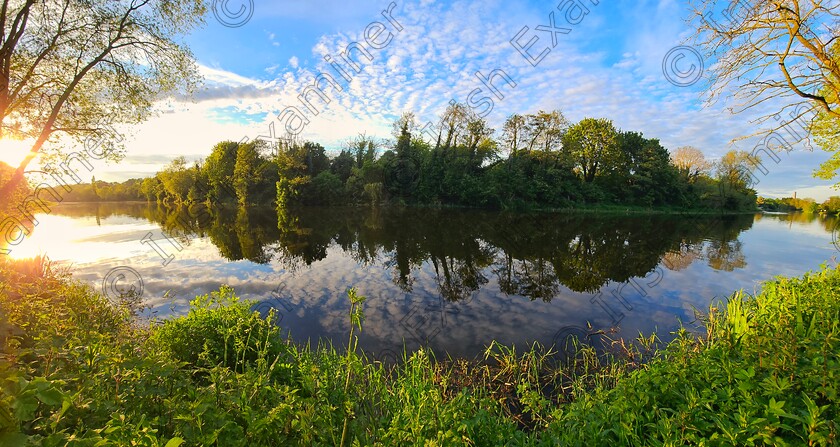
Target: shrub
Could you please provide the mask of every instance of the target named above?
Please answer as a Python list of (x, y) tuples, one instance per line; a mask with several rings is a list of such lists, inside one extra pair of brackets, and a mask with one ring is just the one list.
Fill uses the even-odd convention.
[(184, 362), (193, 367), (204, 367), (225, 366), (236, 372), (243, 372), (247, 369), (274, 363), (286, 364), (289, 359), (289, 351), (287, 343), (281, 337), (280, 328), (272, 323), (273, 318), (262, 318), (258, 312), (251, 310), (249, 302), (241, 301), (229, 286), (222, 286), (219, 291), (198, 297), (190, 303), (190, 310), (188, 316), (168, 320), (160, 327), (153, 331), (150, 341), (153, 345), (172, 355), (176, 360)]

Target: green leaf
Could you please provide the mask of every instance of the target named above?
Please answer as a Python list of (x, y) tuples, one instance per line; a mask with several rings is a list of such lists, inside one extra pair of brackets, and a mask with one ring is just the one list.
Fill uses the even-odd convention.
[(63, 403), (64, 399), (63, 393), (59, 390), (55, 388), (48, 388), (50, 389), (40, 390), (36, 392), (36, 397), (43, 403), (50, 406), (56, 406)]
[(165, 447), (178, 447), (184, 443), (185, 442), (182, 438), (178, 437), (176, 437), (171, 439), (166, 443)]
[(28, 437), (21, 433), (0, 433), (0, 446), (23, 446), (28, 445)]

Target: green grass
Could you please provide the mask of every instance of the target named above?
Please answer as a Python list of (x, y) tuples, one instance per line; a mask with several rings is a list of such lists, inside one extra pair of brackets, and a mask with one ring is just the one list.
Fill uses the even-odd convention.
[(524, 352), (493, 343), (481, 362), (436, 358), (425, 350), (405, 354), (402, 364), (390, 368), (356, 353), (357, 330), (363, 330), (363, 299), (350, 290), (352, 331), (346, 348), (300, 346), (280, 336), (280, 330), (254, 312), (227, 287), (193, 301), (189, 315), (143, 326), (132, 316), (131, 305), (113, 304), (62, 273), (53, 272), (44, 260), (33, 261), (0, 264), (0, 445), (143, 446), (403, 445), (407, 446), (502, 445), (837, 445), (840, 414), (837, 391), (840, 377), (840, 271), (826, 268), (799, 278), (778, 278), (766, 283), (757, 297), (738, 294), (706, 315), (707, 334), (700, 338), (683, 331), (662, 352), (652, 352), (655, 336), (631, 344), (616, 340), (609, 356), (582, 346), (568, 364), (557, 365), (551, 350), (537, 345)]

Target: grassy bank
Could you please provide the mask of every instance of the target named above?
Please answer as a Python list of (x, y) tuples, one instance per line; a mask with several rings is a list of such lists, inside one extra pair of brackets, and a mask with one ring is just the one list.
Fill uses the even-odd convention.
[[(189, 315), (159, 325), (139, 324), (127, 306), (113, 305), (89, 289), (35, 261), (0, 265), (0, 445), (131, 445), (146, 446), (217, 445), (221, 446), (314, 445), (837, 445), (840, 415), (840, 271), (830, 268), (798, 278), (769, 280), (757, 297), (735, 294), (724, 309), (712, 308), (706, 319), (708, 334), (700, 340), (683, 332), (661, 352), (652, 353), (619, 343), (608, 358), (583, 347), (566, 366), (557, 365), (549, 351), (538, 346), (525, 353), (495, 345), (488, 348), (485, 361), (437, 361), (426, 351), (411, 353), (393, 369), (355, 354), (355, 333), (348, 334), (348, 347), (300, 347), (280, 337), (280, 330), (255, 313), (228, 288), (194, 300)], [(354, 311), (348, 316), (363, 328), (363, 299), (350, 292)]]

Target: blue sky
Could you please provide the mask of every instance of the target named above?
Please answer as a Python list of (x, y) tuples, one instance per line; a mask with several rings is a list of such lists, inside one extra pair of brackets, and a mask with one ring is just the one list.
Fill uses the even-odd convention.
[[(773, 109), (755, 110), (748, 115), (730, 115), (725, 101), (707, 105), (701, 95), (705, 79), (685, 88), (671, 84), (663, 73), (663, 59), (673, 47), (683, 44), (689, 32), (685, 2), (612, 0), (575, 0), (590, 11), (574, 25), (566, 22), (571, 0), (512, 2), (492, 0), (432, 1), (396, 1), (392, 14), (398, 28), (380, 13), (390, 6), (388, 0), (353, 1), (349, 0), (254, 0), (251, 20), (237, 28), (225, 27), (209, 14), (206, 27), (185, 38), (197, 57), (206, 85), (190, 100), (161, 103), (161, 115), (130, 131), (127, 157), (122, 164), (97, 166), (96, 178), (116, 180), (152, 174), (178, 154), (194, 160), (206, 156), (215, 142), (267, 135), (271, 122), (279, 135), (285, 123), (276, 116), (288, 106), (298, 107), (309, 121), (299, 136), (338, 150), (346, 139), (363, 132), (376, 137), (390, 137), (390, 123), (405, 110), (414, 111), (423, 122), (432, 121), (450, 100), (465, 101), (472, 90), (483, 86), (475, 75), (501, 69), (517, 84), (514, 88), (497, 79), (495, 83), (504, 99), (493, 96), (493, 109), (486, 118), (497, 131), (508, 114), (560, 109), (573, 123), (585, 117), (609, 117), (620, 129), (640, 131), (659, 140), (671, 150), (684, 145), (698, 146), (711, 160), (734, 148), (751, 151), (758, 141), (746, 140), (733, 145), (732, 140), (758, 130), (750, 120)], [(822, 200), (832, 193), (829, 182), (813, 179), (811, 173), (829, 154), (799, 146), (793, 152), (781, 154), (778, 164), (766, 159), (768, 174), (759, 176), (758, 193), (770, 196), (810, 196)], [(364, 42), (364, 30), (374, 21), (382, 23), (381, 43), (389, 34), (392, 38), (383, 49), (369, 48), (374, 60), (361, 59), (362, 70), (347, 83), (323, 58), (335, 57), (353, 41)], [(307, 112), (296, 97), (322, 72), (332, 74), (344, 91), (325, 90), (331, 101), (325, 105), (314, 98), (319, 114)], [(529, 51), (533, 56), (549, 50), (535, 67), (509, 42), (527, 25), (519, 43), (538, 38)], [(552, 47), (551, 34), (535, 28), (548, 25), (553, 11), (556, 27), (569, 28), (568, 34), (556, 34), (556, 46)], [(691, 67), (690, 57), (677, 62), (676, 69), (687, 73)], [(227, 8), (234, 11), (249, 1), (228, 0)]]

